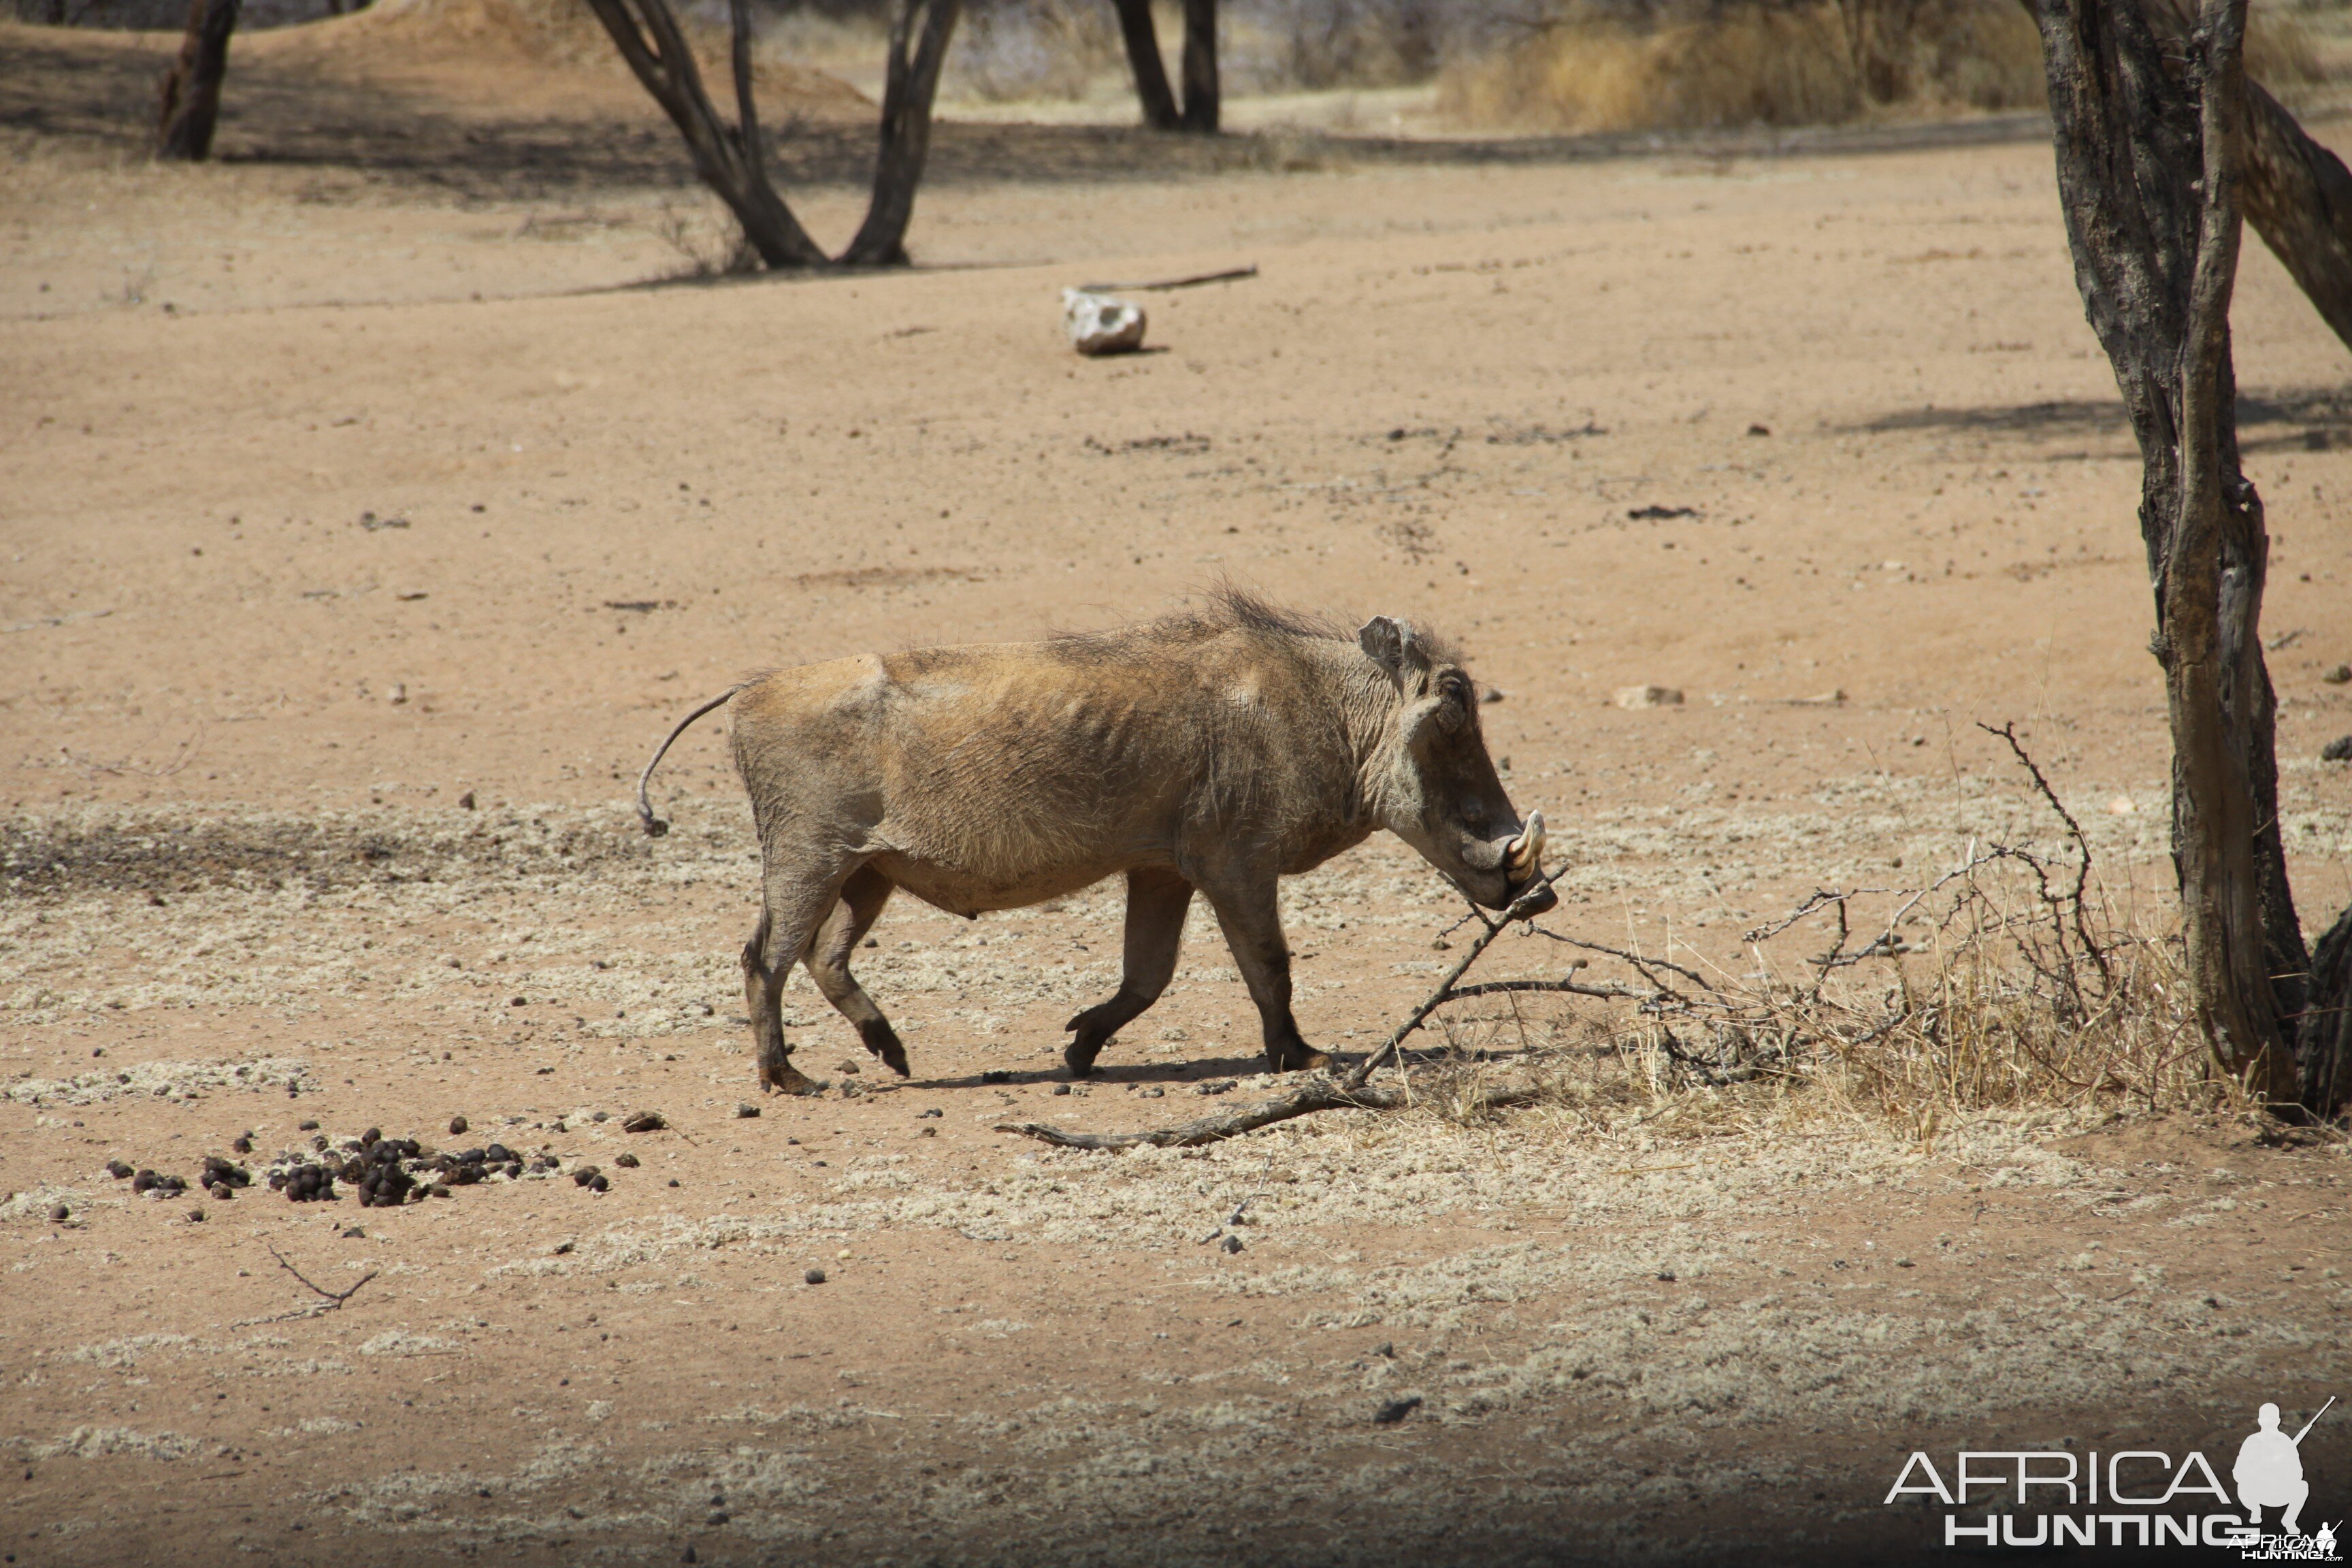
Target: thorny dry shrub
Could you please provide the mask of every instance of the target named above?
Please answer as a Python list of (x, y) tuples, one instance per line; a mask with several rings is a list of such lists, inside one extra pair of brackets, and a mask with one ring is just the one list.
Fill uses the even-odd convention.
[[(1783, 920), (1745, 933), (1748, 968), (1738, 973), (1679, 943), (1659, 952), (1587, 942), (1534, 923), (1528, 933), (1580, 952), (1565, 982), (1512, 983), (1435, 1020), (1446, 1042), (1418, 1076), (1414, 1098), (1431, 1112), (1467, 1126), (1493, 1120), (1497, 1091), (1539, 1085), (1536, 1104), (1578, 1113), (1596, 1128), (1616, 1131), (1650, 1117), (1703, 1110), (1702, 1121), (1786, 1117), (1801, 1099), (1814, 1110), (1894, 1125), (1930, 1146), (1947, 1120), (1989, 1112), (2063, 1111), (2092, 1120), (2118, 1113), (2246, 1108), (2242, 1088), (2212, 1061), (2195, 1017), (2175, 930), (2099, 888), (2079, 838), (2073, 865), (2009, 845), (1981, 847), (1926, 889), (1822, 889)], [(1608, 1001), (1612, 1011), (1568, 1013), (1558, 992)]]

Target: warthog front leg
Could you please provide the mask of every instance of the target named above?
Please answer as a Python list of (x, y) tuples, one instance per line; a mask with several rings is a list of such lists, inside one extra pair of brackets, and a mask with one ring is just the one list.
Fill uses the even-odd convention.
[(1270, 1071), (1287, 1071), (1328, 1066), (1329, 1058), (1312, 1049), (1302, 1038), (1291, 1010), (1290, 958), (1281, 928), (1276, 880), (1270, 878), (1223, 888), (1202, 881), (1202, 891), (1209, 897), (1229, 947), (1261, 1016), (1262, 1038)]
[(1066, 1064), (1073, 1079), (1091, 1076), (1098, 1052), (1112, 1036), (1155, 1003), (1172, 976), (1178, 956), (1185, 918), (1194, 889), (1172, 870), (1160, 868), (1140, 868), (1129, 871), (1122, 983), (1113, 997), (1079, 1014), (1064, 1026), (1076, 1035), (1065, 1050)]
[(870, 865), (857, 869), (843, 886), (840, 900), (813, 939), (804, 960), (816, 986), (831, 1005), (856, 1026), (866, 1048), (902, 1078), (909, 1074), (909, 1063), (903, 1046), (882, 1012), (855, 979), (848, 967), (859, 942), (878, 917), (896, 886)]

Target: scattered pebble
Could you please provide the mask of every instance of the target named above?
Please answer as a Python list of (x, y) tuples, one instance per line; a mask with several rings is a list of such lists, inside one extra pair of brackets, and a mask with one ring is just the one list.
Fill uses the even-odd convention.
[(819, 1285), (826, 1282), (827, 1275), (822, 1268), (811, 1268), (804, 1272), (804, 1282), (810, 1285)]
[(70, 1210), (68, 1205), (58, 1204), (50, 1212), (49, 1219), (56, 1222), (64, 1222), (70, 1218)]
[(469, 1130), (469, 1124), (467, 1118), (461, 1114), (453, 1116), (448, 1125), (448, 1131), (451, 1136), (462, 1135)]
[(133, 1175), (133, 1168), (118, 1159), (109, 1161), (105, 1168), (111, 1178), (118, 1180), (128, 1179)]
[(2324, 674), (2321, 679), (2326, 683), (2339, 685), (2352, 683), (2352, 664), (2340, 664)]
[(615, 1157), (614, 1162), (616, 1166), (624, 1168), (639, 1168), (641, 1162), (635, 1153), (625, 1152)]
[(1407, 1395), (1402, 1397), (1384, 1401), (1376, 1410), (1373, 1415), (1373, 1423), (1383, 1426), (1394, 1425), (1402, 1421), (1424, 1403), (1421, 1395)]
[(1072, 1092), (1071, 1086), (1066, 1083), (1061, 1083), (1054, 1086), (1052, 1092), (1055, 1096), (1067, 1096)]
[(1013, 1081), (1014, 1075), (1010, 1069), (987, 1069), (981, 1074), (981, 1081), (985, 1084), (1002, 1084)]
[(1244, 1249), (1244, 1245), (1239, 1237), (1228, 1234), (1223, 1238), (1221, 1244), (1221, 1249), (1227, 1254), (1237, 1254)]
[(919, 1119), (939, 1119), (943, 1117), (943, 1110), (935, 1107), (925, 1110), (919, 1113)]
[(2328, 743), (2323, 747), (2320, 754), (2323, 761), (2338, 762), (2352, 762), (2352, 735), (2347, 735)]
[(640, 1110), (626, 1117), (622, 1123), (623, 1131), (631, 1133), (640, 1133), (667, 1129), (668, 1124), (659, 1112), (649, 1110)]
[(738, 1119), (756, 1119), (761, 1115), (761, 1107), (748, 1102), (740, 1102), (735, 1112)]

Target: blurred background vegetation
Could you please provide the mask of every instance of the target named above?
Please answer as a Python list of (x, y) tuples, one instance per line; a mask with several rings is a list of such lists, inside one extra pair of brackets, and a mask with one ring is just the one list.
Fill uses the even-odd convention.
[[(1220, 30), (1228, 126), (1244, 130), (1288, 123), (1343, 133), (1579, 132), (1821, 124), (2038, 109), (2043, 93), (2035, 30), (2018, 0), (1223, 0)], [(940, 106), (950, 117), (1131, 123), (1135, 100), (1110, 0), (972, 0), (955, 45)], [(2352, 105), (2352, 0), (2255, 0), (2248, 65), (2276, 96), (2308, 114)], [(838, 76), (877, 96), (891, 0), (754, 0), (764, 53)], [(184, 25), (187, 0), (0, 0), (19, 19), (53, 25), (171, 30)], [(275, 27), (332, 16), (362, 0), (246, 0), (244, 27)], [(1178, 7), (1160, 6), (1158, 29), (1173, 76), (1183, 28)], [(696, 0), (685, 9), (723, 26), (725, 0)], [(583, 0), (510, 0), (518, 7), (586, 11)], [(375, 0), (381, 5), (431, 5), (438, 0)]]

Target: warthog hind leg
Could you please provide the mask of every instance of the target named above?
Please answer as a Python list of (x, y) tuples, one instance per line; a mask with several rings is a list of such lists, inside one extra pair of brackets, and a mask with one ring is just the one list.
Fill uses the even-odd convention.
[(1281, 928), (1276, 882), (1269, 878), (1223, 889), (1203, 883), (1230, 949), (1261, 1016), (1263, 1045), (1270, 1071), (1288, 1071), (1328, 1066), (1329, 1058), (1307, 1046), (1299, 1033), (1291, 1008), (1290, 958)]
[(853, 873), (842, 888), (839, 902), (812, 939), (804, 960), (816, 986), (828, 1002), (856, 1027), (866, 1049), (902, 1078), (909, 1074), (908, 1055), (887, 1018), (850, 973), (849, 962), (895, 889), (895, 884), (869, 865)]
[(1161, 868), (1140, 868), (1129, 871), (1122, 981), (1119, 990), (1109, 999), (1076, 1016), (1065, 1027), (1076, 1035), (1065, 1050), (1065, 1060), (1073, 1079), (1091, 1076), (1099, 1049), (1122, 1027), (1150, 1006), (1164, 990), (1173, 973), (1193, 887), (1174, 872)]
[(789, 874), (799, 867), (780, 869), (773, 853), (764, 856), (762, 915), (742, 953), (747, 1001), (763, 1089), (799, 1096), (820, 1092), (822, 1087), (797, 1070), (790, 1061), (792, 1047), (783, 1036), (781, 1015), (782, 995), (793, 963), (808, 950), (817, 930), (838, 900), (839, 877), (814, 883)]

